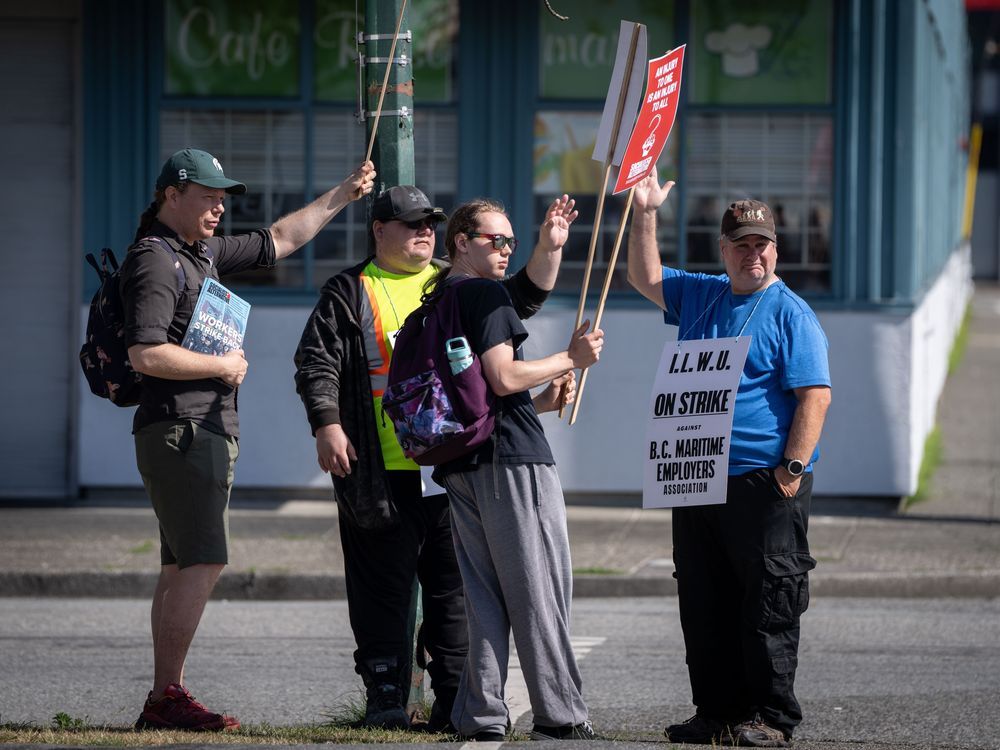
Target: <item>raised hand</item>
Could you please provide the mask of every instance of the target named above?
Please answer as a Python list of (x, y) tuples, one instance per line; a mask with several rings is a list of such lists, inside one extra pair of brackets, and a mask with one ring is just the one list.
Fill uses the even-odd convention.
[(357, 200), (373, 191), (376, 173), (373, 162), (366, 161), (347, 177), (342, 184), (348, 197), (352, 201)]
[(539, 235), (539, 243), (551, 251), (561, 249), (568, 239), (570, 226), (580, 213), (575, 210), (575, 200), (565, 194), (555, 199), (549, 207), (540, 228)]
[(670, 191), (674, 185), (674, 181), (667, 181), (662, 187), (659, 184), (655, 168), (651, 173), (634, 187), (633, 201), (636, 210), (655, 210), (665, 201)]

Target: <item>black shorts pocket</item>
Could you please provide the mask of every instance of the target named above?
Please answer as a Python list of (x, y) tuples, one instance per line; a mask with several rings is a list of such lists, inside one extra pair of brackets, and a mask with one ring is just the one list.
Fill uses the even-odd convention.
[(762, 627), (766, 630), (773, 632), (779, 631), (795, 625), (801, 615), (808, 608), (809, 600), (808, 572), (817, 566), (815, 559), (807, 553), (801, 552), (770, 554), (765, 557), (765, 570), (762, 597)]

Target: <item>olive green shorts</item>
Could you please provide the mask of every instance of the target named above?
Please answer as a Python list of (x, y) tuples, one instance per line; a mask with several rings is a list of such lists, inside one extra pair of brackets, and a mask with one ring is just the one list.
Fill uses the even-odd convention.
[(158, 422), (144, 427), (134, 433), (137, 465), (160, 526), (161, 548), (161, 563), (165, 565), (176, 564), (180, 569), (197, 564), (228, 564), (228, 503), (234, 475), (234, 467), (239, 451), (237, 438), (216, 433), (187, 420)]

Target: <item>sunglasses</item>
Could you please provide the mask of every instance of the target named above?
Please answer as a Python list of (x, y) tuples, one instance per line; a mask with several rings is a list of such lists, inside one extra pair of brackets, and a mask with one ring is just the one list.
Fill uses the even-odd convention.
[(424, 218), (411, 221), (396, 220), (403, 224), (412, 230), (419, 230), (425, 227), (428, 227), (434, 230), (437, 222), (433, 219), (429, 218)]
[(502, 234), (496, 233), (467, 232), (466, 234), (470, 239), (478, 237), (490, 239), (493, 248), (497, 250), (502, 250), (505, 245), (510, 247), (511, 251), (515, 251), (519, 241), (513, 236), (506, 236)]

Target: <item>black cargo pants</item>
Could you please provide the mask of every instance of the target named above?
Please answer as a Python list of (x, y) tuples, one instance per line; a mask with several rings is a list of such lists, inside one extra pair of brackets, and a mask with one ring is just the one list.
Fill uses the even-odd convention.
[(436, 694), (455, 694), (469, 646), (464, 604), (464, 592), (453, 543), (447, 495), (422, 497), (418, 471), (389, 471), (388, 475), (391, 493), (400, 516), (400, 525), (389, 529), (367, 530), (353, 525), (344, 511), (339, 514), (340, 534), (343, 548), (349, 617), (357, 648), (354, 654), (357, 672), (368, 680), (366, 662), (395, 659), (400, 671), (387, 680), (399, 684), (405, 698), (409, 690), (409, 677), (414, 638), (409, 623), (414, 578), (421, 583), (423, 619), (420, 642), (430, 655), (427, 671)]
[(680, 613), (693, 700), (699, 715), (735, 723), (759, 713), (762, 720), (790, 736), (803, 717), (793, 690), (798, 650), (800, 617), (809, 603), (808, 572), (817, 564), (808, 551), (807, 528), (813, 478), (811, 473), (804, 474), (796, 497), (787, 499), (780, 494), (770, 468), (730, 477), (726, 504), (673, 509), (673, 551)]

